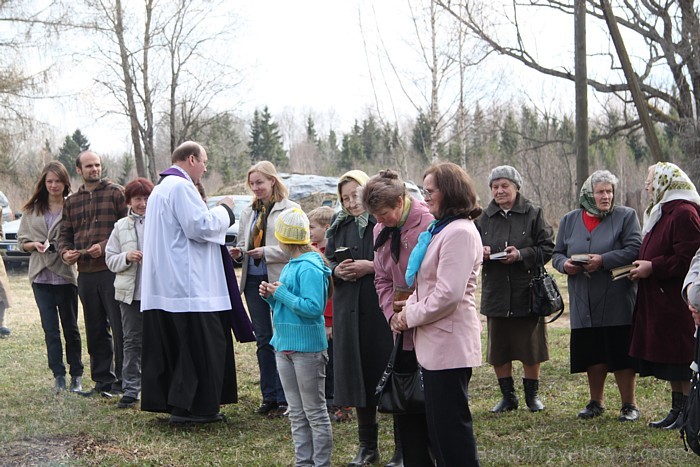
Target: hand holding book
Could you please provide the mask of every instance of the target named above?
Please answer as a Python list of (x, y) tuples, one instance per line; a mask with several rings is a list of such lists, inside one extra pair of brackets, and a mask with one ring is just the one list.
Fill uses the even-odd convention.
[(613, 281), (620, 279), (625, 278), (630, 276), (630, 271), (637, 266), (630, 264), (628, 265), (622, 266), (611, 269), (610, 271)]

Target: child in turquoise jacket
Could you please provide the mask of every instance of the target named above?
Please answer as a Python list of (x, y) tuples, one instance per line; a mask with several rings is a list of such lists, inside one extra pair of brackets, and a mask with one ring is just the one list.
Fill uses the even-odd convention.
[(318, 251), (310, 245), (309, 220), (300, 208), (291, 208), (282, 212), (275, 223), (275, 236), (280, 243), (280, 248), (290, 256), (290, 261), (283, 269), (278, 282), (270, 283), (262, 281), (258, 292), (272, 306), (274, 331), (271, 343), (275, 350), (277, 367), (289, 407), (289, 415), (297, 465), (331, 466), (332, 430), (325, 399), (325, 374), (327, 360), (327, 343), (323, 313), (332, 288), (331, 271)]

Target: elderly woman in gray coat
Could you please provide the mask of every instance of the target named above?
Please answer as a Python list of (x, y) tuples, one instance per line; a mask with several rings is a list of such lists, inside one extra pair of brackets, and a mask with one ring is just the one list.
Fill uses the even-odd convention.
[[(544, 319), (529, 313), (529, 284), (533, 276), (535, 265), (549, 261), (553, 247), (553, 231), (545, 219), (541, 208), (534, 205), (519, 192), (523, 180), (516, 169), (510, 166), (499, 166), (492, 170), (489, 179), (493, 199), (476, 222), (484, 247), (484, 260), (482, 274), (481, 314), (487, 316), (488, 336), (487, 360), (494, 368), (502, 395), (501, 401), (493, 408), (491, 412), (502, 412), (517, 409), (518, 401), (514, 387), (512, 361), (517, 360), (523, 363), (525, 399), (528, 409), (532, 412), (542, 411), (544, 407), (538, 396), (540, 364), (549, 359), (546, 329)], [(499, 253), (504, 254), (500, 259), (495, 256)]]
[[(641, 242), (641, 231), (636, 212), (631, 208), (615, 205), (615, 194), (619, 179), (607, 170), (600, 170), (593, 173), (582, 186), (580, 194), (580, 208), (565, 215), (560, 222), (553, 258), (554, 267), (568, 276), (570, 307), (570, 357), (571, 373), (587, 372), (591, 400), (577, 416), (582, 419), (588, 419), (601, 415), (604, 410), (604, 384), (608, 372), (614, 373), (621, 396), (622, 405), (618, 421), (635, 421), (640, 417), (635, 398), (635, 374), (632, 361), (628, 354), (631, 336), (632, 315), (636, 296), (636, 284), (625, 278), (613, 281), (610, 269), (631, 264), (637, 258)], [(574, 261), (571, 255), (584, 255)]]

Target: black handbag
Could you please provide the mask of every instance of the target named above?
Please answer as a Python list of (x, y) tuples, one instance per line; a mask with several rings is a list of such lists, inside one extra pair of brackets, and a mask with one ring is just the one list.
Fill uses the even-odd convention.
[(530, 282), (529, 286), (530, 308), (530, 313), (534, 315), (546, 317), (558, 313), (550, 320), (546, 323), (551, 323), (560, 317), (564, 310), (564, 303), (557, 285), (554, 278), (546, 272), (543, 259), (542, 253), (540, 248), (536, 248), (537, 254), (535, 273)]
[[(680, 434), (683, 441), (686, 452), (689, 446), (695, 454), (700, 455), (700, 376), (697, 371), (694, 371), (691, 381), (691, 387), (683, 411), (685, 418), (682, 426), (680, 430)], [(695, 361), (697, 365), (700, 360), (700, 350), (699, 345), (700, 335), (696, 339), (696, 352)]]
[(382, 413), (399, 414), (416, 414), (425, 413), (425, 403), (422, 370), (419, 364), (414, 371), (404, 373), (395, 371), (395, 361), (398, 350), (402, 348), (403, 342), (403, 333), (399, 333), (385, 370), (376, 388), (375, 394), (379, 395), (378, 404), (378, 411)]

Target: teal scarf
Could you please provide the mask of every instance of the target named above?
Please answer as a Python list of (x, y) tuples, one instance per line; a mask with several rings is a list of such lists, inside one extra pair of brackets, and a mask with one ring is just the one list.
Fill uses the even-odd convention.
[(431, 221), (426, 231), (421, 233), (418, 238), (416, 245), (410, 254), (405, 275), (406, 282), (409, 287), (412, 287), (417, 273), (420, 267), (432, 238), (438, 234), (448, 225), (453, 221), (459, 219), (460, 217), (451, 216), (443, 219)]

